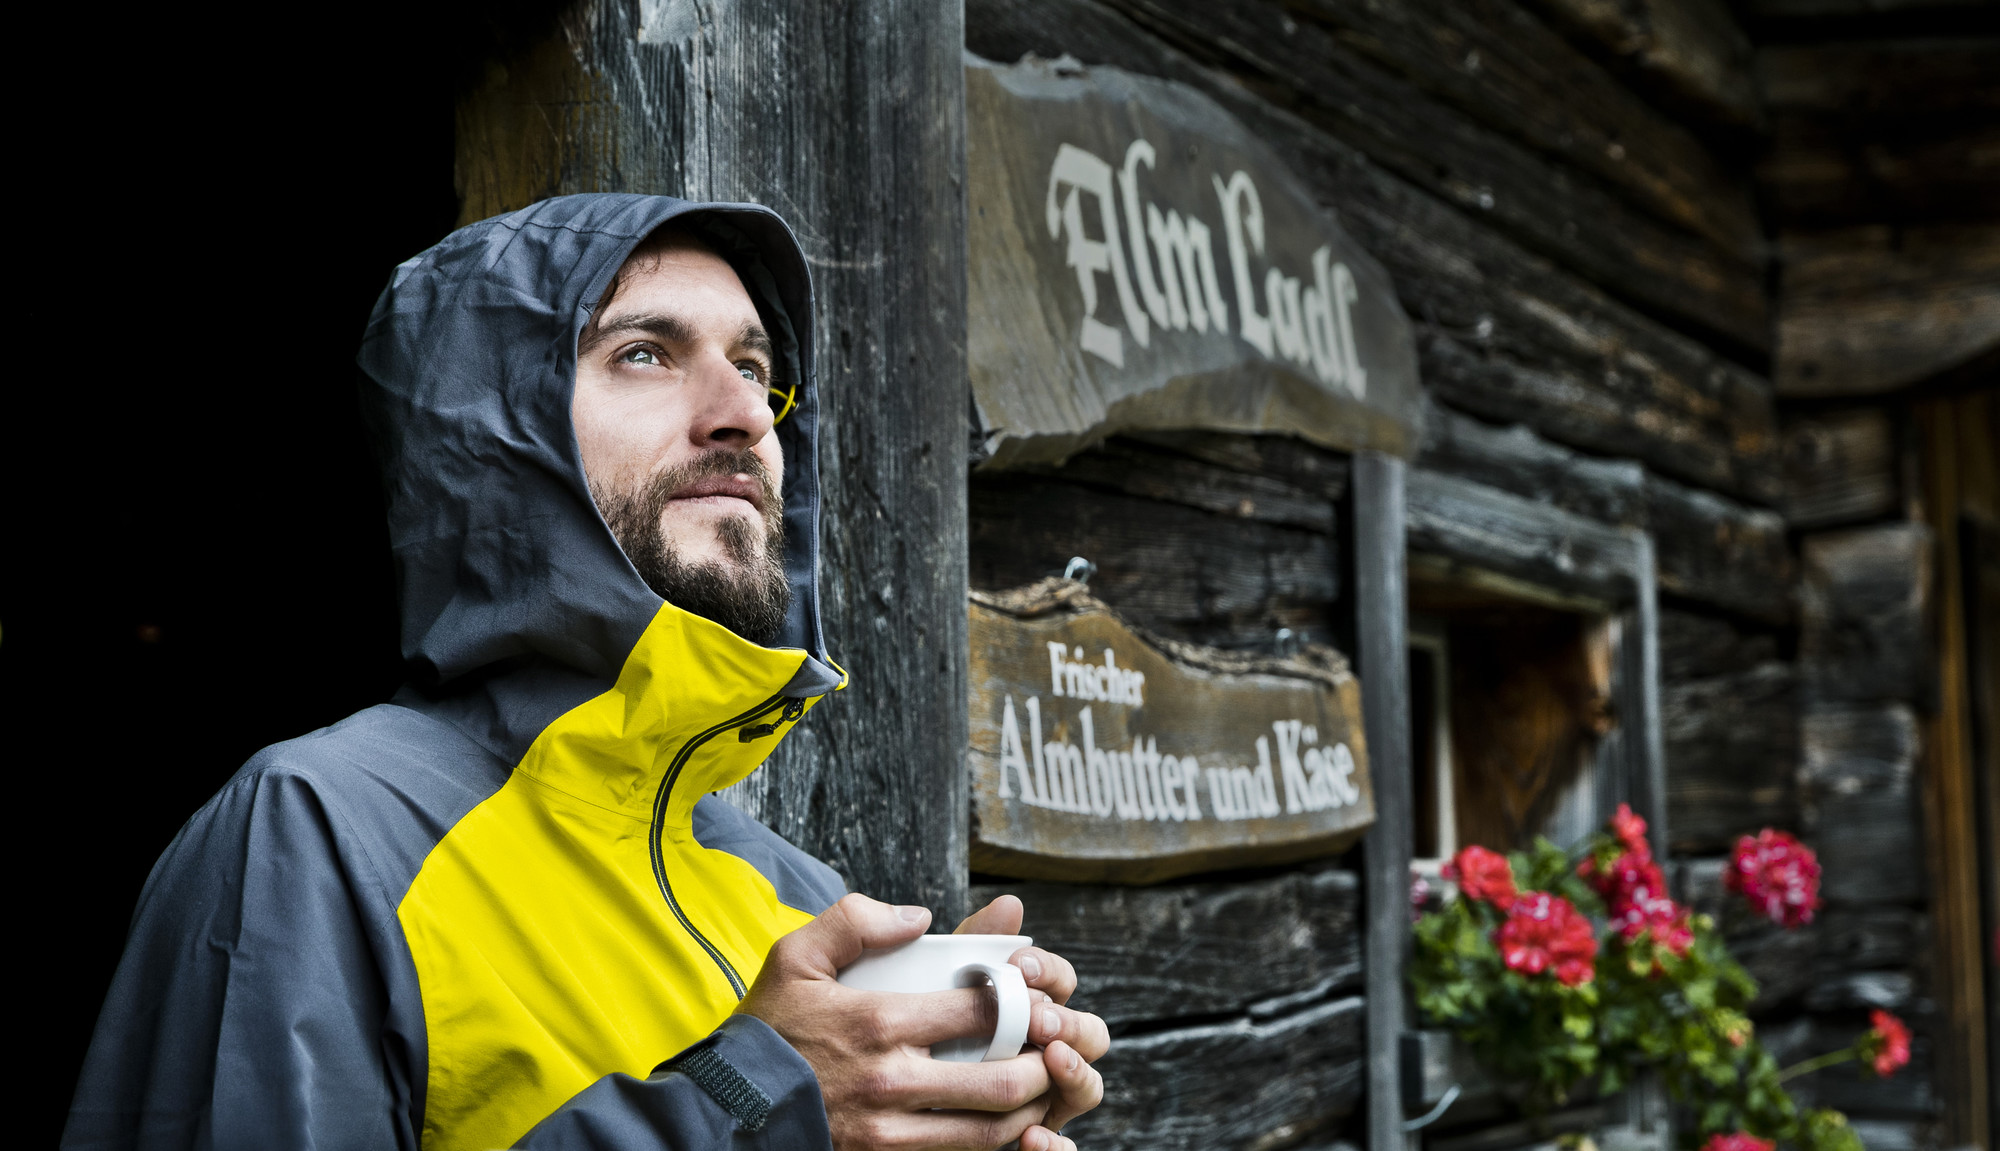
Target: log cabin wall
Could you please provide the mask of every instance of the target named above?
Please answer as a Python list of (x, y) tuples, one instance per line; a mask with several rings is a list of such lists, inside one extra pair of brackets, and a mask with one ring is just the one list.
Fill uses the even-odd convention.
[[(1683, 896), (1718, 915), (1762, 986), (1755, 1017), (1781, 1060), (1831, 1048), (1879, 1004), (1905, 1014), (1919, 1030), (1917, 1064), (1891, 1081), (1823, 1072), (1804, 1094), (1851, 1112), (1870, 1147), (1931, 1147), (1978, 1142), (1964, 999), (1936, 999), (1929, 960), (1935, 886), (1918, 769), (1937, 671), (1928, 602), (1938, 565), (1913, 493), (1924, 467), (1908, 404), (1787, 402), (1772, 383), (1877, 371), (1876, 389), (1977, 387), (1994, 354), (1991, 168), (1966, 157), (1991, 154), (1992, 46), (1927, 43), (1852, 75), (1883, 52), (1824, 40), (1981, 31), (1973, 9), (1909, 17), (1892, 29), (1812, 1), (1586, 0), (1299, 0), (1200, 5), (1152, 0), (967, 0), (967, 49), (991, 61), (1060, 57), (1180, 81), (1209, 94), (1283, 154), (1357, 239), (1388, 267), (1417, 330), (1430, 412), (1412, 494), (1454, 484), (1466, 508), (1520, 499), (1590, 523), (1649, 534), (1657, 579), (1657, 698), (1666, 769), (1664, 824)], [(1384, 1144), (1359, 1119), (1362, 1045), (1339, 1003), (1365, 987), (1354, 951), (1324, 949), (1355, 912), (1350, 859), (1337, 866), (1140, 891), (1067, 888), (1031, 929), (1106, 961), (1093, 991), (1124, 1037), (1107, 1066), (1108, 1106), (1078, 1128), (1096, 1146)], [(1281, 626), (1344, 637), (1339, 523), (1288, 509), (1316, 493), (1282, 465), (1198, 476), (1162, 443), (1112, 442), (1060, 469), (970, 479), (973, 586), (1044, 576), (1081, 551), (1104, 567), (1091, 590), (1150, 627), (1203, 642), (1253, 646)], [(1722, 900), (1720, 873), (1736, 837), (1768, 826), (1801, 833), (1823, 853), (1828, 908), (1813, 927), (1793, 933), (1754, 922)], [(1208, 905), (1221, 899), (1270, 906), (1237, 992), (1140, 1001), (1116, 985), (1158, 948), (1214, 948)], [(1855, 191), (1809, 186), (1857, 124), (1871, 132), (1838, 160), (1887, 147), (1890, 190), (1949, 227), (1888, 237), (1828, 208)], [(1538, 1139), (1477, 1089), (1420, 1139), (1448, 1151), (1486, 1151)], [(1568, 1117), (1620, 1145), (1656, 1146), (1666, 1130), (1640, 1101)], [(1801, 114), (1858, 99), (1950, 113), (1915, 138), (1884, 111), (1817, 124)], [(1274, 1083), (1266, 1048), (1283, 1031), (1300, 1060)], [(1863, 342), (1896, 337), (1887, 357), (1838, 341), (1888, 311)], [(1258, 499), (1251, 471), (1290, 487), (1277, 506)], [(1902, 285), (1857, 311), (1855, 283)], [(1213, 1099), (1243, 1100), (1225, 1114), (1186, 1120)], [(1429, 543), (1413, 519), (1412, 558)]]

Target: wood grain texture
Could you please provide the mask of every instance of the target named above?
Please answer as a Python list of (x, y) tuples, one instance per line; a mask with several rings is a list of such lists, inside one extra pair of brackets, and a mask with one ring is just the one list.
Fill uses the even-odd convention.
[(1672, 95), (1677, 106), (1695, 109), (1707, 120), (1735, 128), (1761, 128), (1765, 117), (1750, 71), (1751, 44), (1722, 0), (1535, 0), (1535, 7), (1557, 25), (1595, 42), (1599, 50), (1628, 65), (1638, 84), (1653, 93)]
[(1248, 127), (1277, 146), (1393, 276), (1406, 311), (1419, 323), (1423, 377), (1433, 393), (1463, 410), (1493, 421), (1525, 423), (1551, 439), (1606, 455), (1635, 457), (1669, 476), (1763, 503), (1779, 495), (1776, 423), (1769, 384), (1706, 347), (1653, 322), (1567, 271), (1376, 163), (1328, 131), (1266, 100), (1233, 78), (1202, 66), (1118, 14), (1088, 0), (976, 0), (967, 8), (968, 48), (992, 59), (1013, 59), (1030, 50), (1051, 56), (1069, 52), (1083, 59), (1186, 82), (1207, 91)]
[(1592, 597), (1610, 605), (1629, 601), (1634, 593), (1635, 548), (1632, 539), (1618, 529), (1536, 502), (1454, 477), (1412, 468), (1408, 483), (1408, 545), (1411, 551), (1444, 558), (1454, 564), (1484, 570), (1548, 588)]
[(1674, 608), (1661, 609), (1658, 633), (1661, 650), (1661, 683), (1670, 684), (1747, 670), (1778, 658), (1777, 637), (1773, 632), (1716, 615)]
[(1362, 1000), (1344, 997), (1267, 1020), (1249, 1018), (1123, 1037), (1097, 1065), (1105, 1081), (1104, 1103), (1063, 1130), (1082, 1147), (1128, 1150), (1280, 1147), (1333, 1125), (1353, 1111), (1360, 1098), (1366, 1065), (1362, 1053)]
[(1342, 591), (1335, 538), (1324, 534), (1071, 483), (1052, 477), (1002, 474), (974, 476), (970, 494), (970, 564), (972, 585), (989, 591), (1016, 586), (1061, 573), (1070, 556), (1083, 555), (1100, 565), (1090, 584), (1092, 592), (1136, 624), (1174, 639), (1234, 648), (1269, 647), (1279, 627), (1323, 639), (1333, 634), (1329, 608)]
[(1482, 217), (1528, 246), (1654, 309), (1680, 316), (1751, 346), (1762, 346), (1767, 309), (1757, 277), (1759, 237), (1745, 182), (1730, 178), (1693, 138), (1648, 107), (1527, 12), (1504, 0), (1468, 4), (1426, 3), (1370, 10), (1362, 0), (1319, 0), (1292, 11), (1273, 3), (1187, 7), (1146, 0), (1108, 0), (1133, 19), (1205, 64), (1239, 75), (1251, 89), (1341, 137), (1399, 176)]
[(1737, 837), (1770, 825), (1797, 832), (1802, 822), (1795, 776), (1799, 750), (1795, 673), (1790, 665), (1772, 661), (1743, 670), (1701, 679), (1670, 681), (1662, 684), (1664, 736), (1673, 851), (1690, 854), (1728, 849)]
[[(1327, 466), (1325, 475), (1291, 477), (1278, 466), (1264, 467), (1262, 453), (1246, 448), (1227, 464), (1214, 462), (1199, 452), (1172, 450), (1174, 439), (1152, 442), (1116, 437), (1094, 449), (1074, 456), (1058, 467), (1026, 467), (1015, 470), (1088, 487), (1182, 505), (1214, 514), (1302, 528), (1329, 535), (1335, 530), (1334, 502), (1345, 479), (1345, 463)], [(1227, 438), (1250, 444), (1279, 437), (1215, 437), (1189, 442), (1202, 445)]]
[(1812, 705), (1805, 708), (1801, 724), (1802, 762), (1800, 780), (1808, 839), (1819, 846), (1823, 861), (1822, 894), (1829, 903), (1913, 903), (1925, 895), (1924, 858), (1913, 778), (1920, 742), (1917, 718), (1909, 706), (1899, 703), (1879, 705)]
[(1146, 888), (1026, 882), (980, 884), (971, 889), (975, 907), (1008, 892), (1021, 898), (1027, 909), (1022, 932), (1070, 961), (1078, 971), (1078, 990), (1072, 1004), (1101, 1016), (1117, 1030), (1134, 1023), (1250, 1013), (1260, 1005), (1293, 996), (1322, 995), (1359, 985), (1362, 972), (1358, 879), (1352, 871), (1322, 867), (1297, 870), (1267, 878), (1227, 882), (1170, 884)]
[(928, 904), (948, 918), (962, 905), (966, 866), (965, 811), (964, 452), (966, 416), (962, 24), (957, 7), (881, 0), (818, 9), (771, 2), (734, 3), (676, 23), (669, 5), (643, 6), (659, 26), (641, 26), (641, 6), (587, 0), (565, 11), (553, 35), (492, 66), (459, 103), (458, 178), (467, 220), (551, 194), (591, 190), (648, 192), (773, 204), (797, 231), (817, 279), (816, 349), (822, 390), (822, 584), (829, 646), (854, 679), (842, 696), (814, 713), (737, 800), (806, 849), (835, 865), (854, 887), (885, 899)]
[(1933, 538), (1922, 523), (1900, 522), (1880, 526), (1808, 535), (1802, 542), (1800, 665), (1805, 688), (1814, 699), (1841, 701), (1923, 700), (1930, 692), (1928, 616), (1931, 609)]
[(1543, 439), (1524, 426), (1497, 427), (1434, 404), (1425, 419), (1425, 442), (1417, 461), (1423, 469), (1445, 472), (1603, 522), (1646, 529), (1656, 538), (1659, 586), (1664, 592), (1776, 624), (1791, 619), (1793, 563), (1784, 523), (1777, 515), (1654, 475), (1635, 461), (1600, 459)]
[(1914, 384), (1990, 356), (2000, 347), (2000, 223), (1901, 228), (1866, 226), (1819, 232), (1787, 232), (1780, 239), (1781, 284), (1773, 381), (1782, 396), (1821, 397), (1875, 394)]
[(1813, 528), (1839, 525), (1883, 517), (1895, 510), (1899, 494), (1898, 463), (1889, 413), (1877, 407), (1839, 412), (1792, 416), (1783, 423), (1785, 494), (1780, 506), (1787, 520), (1796, 527)]
[(1407, 630), (1407, 603), (1411, 470), (1402, 460), (1377, 453), (1357, 454), (1347, 517), (1353, 533), (1352, 567), (1355, 650), (1363, 685), (1364, 723), (1371, 736), (1371, 760), (1377, 819), (1364, 841), (1367, 1092), (1371, 1102), (1367, 1118), (1367, 1151), (1403, 1151), (1400, 1063), (1401, 1039), (1406, 1027), (1404, 978), (1410, 938), (1408, 915), (1411, 853), (1414, 830)]

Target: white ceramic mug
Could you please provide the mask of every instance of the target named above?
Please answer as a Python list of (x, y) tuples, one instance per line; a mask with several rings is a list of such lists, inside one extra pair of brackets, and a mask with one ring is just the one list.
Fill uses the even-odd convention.
[(859, 990), (924, 993), (991, 983), (998, 1005), (996, 1030), (990, 1040), (977, 1038), (943, 1041), (930, 1047), (933, 1059), (966, 1062), (1005, 1060), (1018, 1054), (1026, 1042), (1031, 1008), (1022, 971), (1007, 961), (1013, 953), (1032, 944), (1030, 936), (982, 934), (949, 935), (927, 934), (895, 947), (864, 951), (861, 957), (838, 974), (839, 983)]

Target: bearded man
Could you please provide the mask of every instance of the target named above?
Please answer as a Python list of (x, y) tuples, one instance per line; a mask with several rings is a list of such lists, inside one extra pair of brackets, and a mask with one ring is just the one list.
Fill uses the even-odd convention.
[[(848, 894), (831, 870), (712, 795), (755, 771), (809, 708), (846, 683), (822, 638), (817, 586), (816, 393), (808, 265), (788, 227), (767, 208), (592, 194), (559, 198), (465, 228), (397, 269), (369, 324), (361, 353), (363, 401), (385, 478), (408, 682), (390, 702), (257, 754), (177, 835), (147, 881), (63, 1137), (65, 1147), (387, 1148), (942, 1147), (1074, 1151), (1058, 1129), (1101, 1098), (1102, 1021), (1066, 1006), (1076, 975), (1061, 957), (1031, 947), (1015, 955), (1036, 1000), (1027, 1050), (1013, 1060), (965, 1065), (928, 1059), (930, 1044), (991, 1032), (991, 1001), (972, 989), (921, 996), (854, 991), (833, 978), (862, 952), (923, 934), (931, 913)], [(1005, 896), (959, 929), (1015, 933), (1023, 908)]]

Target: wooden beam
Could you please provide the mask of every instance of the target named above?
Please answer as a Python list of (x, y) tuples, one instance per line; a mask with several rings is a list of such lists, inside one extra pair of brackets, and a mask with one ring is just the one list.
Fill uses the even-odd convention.
[(1931, 643), (1927, 631), (1933, 593), (1933, 537), (1926, 525), (1904, 521), (1885, 525), (1809, 535), (1802, 542), (1800, 665), (1806, 690), (1816, 700), (1921, 700), (1930, 679)]
[(875, 897), (933, 906), (947, 922), (963, 907), (967, 861), (963, 756), (967, 738), (963, 28), (957, 6), (888, 0), (815, 8), (768, 0), (744, 0), (680, 20), (681, 6), (584, 1), (566, 10), (551, 36), (492, 66), (458, 105), (458, 172), (465, 219), (479, 218), (550, 194), (591, 190), (663, 193), (698, 199), (749, 200), (777, 206), (801, 237), (817, 282), (816, 349), (821, 390), (822, 584), (829, 646), (854, 677), (851, 687), (810, 717), (738, 800)]
[(1648, 88), (1670, 94), (1678, 105), (1691, 106), (1716, 123), (1735, 128), (1758, 129), (1765, 120), (1750, 73), (1751, 43), (1721, 0), (1536, 0), (1535, 6), (1554, 23), (1596, 42), (1605, 51), (1630, 65)]
[(1882, 393), (1918, 383), (1995, 352), (2000, 340), (2000, 224), (1898, 228), (1872, 226), (1813, 233), (1795, 232), (1781, 236), (1781, 283), (1774, 379), (1779, 395), (1823, 397)]
[(968, 9), (968, 48), (992, 59), (1014, 59), (1026, 52), (1063, 54), (1187, 83), (1210, 94), (1250, 129), (1289, 156), (1297, 171), (1339, 212), (1346, 228), (1390, 269), (1406, 312), (1419, 321), (1421, 366), (1426, 385), (1440, 398), (1491, 421), (1526, 423), (1548, 438), (1605, 455), (1636, 457), (1663, 474), (1761, 503), (1779, 495), (1776, 421), (1769, 384), (1704, 345), (1668, 330), (1449, 204), (1445, 191), (1424, 192), (1317, 125), (1273, 104), (1235, 79), (1200, 65), (1130, 21), (1089, 0), (973, 0)]
[(1767, 309), (1759, 279), (1761, 245), (1747, 182), (1730, 177), (1693, 138), (1649, 108), (1528, 13), (1503, 0), (1468, 6), (1434, 1), (1400, 9), (1369, 9), (1362, 0), (1315, 0), (1302, 21), (1277, 3), (1185, 6), (1150, 0), (1107, 0), (1149, 30), (1212, 67), (1238, 74), (1252, 90), (1340, 137), (1401, 176), (1615, 291), (1758, 348), (1765, 344)]
[(1896, 510), (1898, 495), (1897, 459), (1890, 418), (1884, 409), (1870, 407), (1841, 412), (1793, 416), (1784, 421), (1785, 494), (1780, 506), (1787, 520), (1795, 527), (1812, 528), (1858, 522), (1885, 516)]
[(1661, 679), (1664, 685), (1748, 670), (1778, 657), (1777, 636), (1768, 629), (1750, 627), (1717, 615), (1665, 607), (1660, 611)]
[(1333, 1126), (1356, 1107), (1363, 1087), (1363, 1001), (1352, 997), (1323, 1002), (1293, 1013), (1266, 1019), (1246, 1018), (1118, 1038), (1097, 1066), (1105, 1078), (1104, 1103), (1064, 1129), (1064, 1134), (1095, 1151), (1152, 1151), (1157, 1148), (1278, 1147)]
[(1364, 721), (1369, 740), (1377, 819), (1364, 840), (1366, 1008), (1367, 1030), (1368, 1151), (1405, 1151), (1399, 1072), (1401, 1036), (1406, 1026), (1403, 979), (1409, 944), (1410, 864), (1413, 836), (1406, 594), (1406, 464), (1393, 457), (1365, 451), (1355, 457), (1349, 518), (1354, 542), (1353, 595), (1358, 670), (1362, 680)]
[(1924, 895), (1923, 850), (1912, 780), (1920, 742), (1916, 714), (1906, 703), (1885, 704), (1818, 704), (1805, 707), (1800, 727), (1802, 756), (1800, 778), (1807, 838), (1819, 846), (1824, 869), (1821, 893), (1829, 903), (1914, 903)]
[(1777, 515), (1659, 477), (1631, 460), (1602, 460), (1544, 440), (1522, 425), (1499, 429), (1434, 403), (1426, 416), (1424, 445), (1417, 461), (1422, 469), (1446, 472), (1603, 522), (1648, 530), (1658, 542), (1658, 583), (1664, 592), (1776, 623), (1791, 619), (1792, 559), (1784, 522)]
[(1608, 604), (1630, 604), (1636, 596), (1637, 549), (1632, 537), (1617, 529), (1543, 504), (1457, 478), (1417, 468), (1411, 470), (1408, 482), (1408, 545), (1411, 551), (1441, 557), (1455, 564), (1493, 572), (1544, 587), (1589, 596)]
[(1737, 837), (1770, 825), (1797, 832), (1801, 819), (1796, 778), (1799, 748), (1795, 674), (1791, 665), (1770, 660), (1742, 671), (1663, 684), (1664, 735), (1674, 852), (1689, 854), (1728, 850)]
[(1074, 1004), (1121, 1028), (1129, 1024), (1261, 1012), (1263, 1004), (1292, 997), (1318, 997), (1359, 986), (1362, 970), (1358, 877), (1351, 871), (1323, 867), (1246, 881), (1173, 884), (1147, 888), (1046, 883), (995, 883), (972, 888), (975, 907), (1007, 892), (1020, 896), (1028, 910), (1022, 931), (1074, 963), (1080, 976)]

